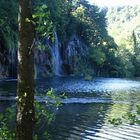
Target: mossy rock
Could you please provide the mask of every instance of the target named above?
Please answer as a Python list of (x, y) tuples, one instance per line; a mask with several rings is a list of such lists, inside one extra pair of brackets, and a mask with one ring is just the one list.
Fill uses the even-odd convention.
[(84, 80), (89, 81), (90, 81), (94, 78), (90, 75), (86, 75), (84, 78)]

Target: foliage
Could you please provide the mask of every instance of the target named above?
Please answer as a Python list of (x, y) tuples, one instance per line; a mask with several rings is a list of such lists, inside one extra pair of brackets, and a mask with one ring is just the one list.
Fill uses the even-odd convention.
[[(111, 36), (115, 39), (115, 41), (119, 47), (115, 53), (116, 54), (118, 58), (120, 63), (118, 64), (119, 72), (121, 72), (121, 76), (126, 77), (136, 76), (136, 77), (140, 76), (139, 69), (140, 66), (139, 61), (139, 56), (140, 50), (138, 49), (140, 44), (139, 37), (140, 29), (139, 31), (140, 23), (140, 6), (138, 5), (136, 6), (128, 6), (116, 7), (108, 8), (107, 11), (108, 27), (108, 31)], [(123, 69), (121, 68), (122, 66), (123, 68)]]
[[(50, 11), (50, 19), (52, 22), (53, 27), (55, 27), (56, 31), (58, 34), (59, 40), (61, 47), (66, 47), (69, 40), (73, 34), (76, 34), (80, 40), (88, 46), (86, 58), (87, 60), (86, 62), (81, 58), (82, 61), (79, 61), (79, 58), (75, 56), (76, 65), (77, 65), (76, 69), (74, 71), (76, 74), (78, 70), (79, 72), (79, 68), (81, 68), (80, 73), (86, 73), (82, 71), (85, 69), (94, 69), (96, 64), (97, 69), (101, 67), (104, 68), (105, 63), (105, 59), (106, 61), (109, 60), (105, 57), (111, 57), (107, 54), (111, 49), (115, 50), (117, 46), (114, 42), (113, 38), (110, 37), (107, 32), (106, 27), (106, 23), (105, 12), (100, 10), (97, 6), (93, 5), (91, 5), (85, 0), (75, 0), (67, 1), (59, 0), (57, 1), (53, 0), (50, 0), (42, 2), (47, 5), (48, 11)], [(111, 66), (108, 71), (114, 71), (114, 70)], [(86, 65), (87, 64), (85, 63), (89, 63), (87, 67), (82, 67)], [(111, 61), (109, 65), (113, 65)], [(111, 56), (114, 57), (115, 60), (115, 56)], [(80, 65), (77, 63), (78, 61)], [(89, 65), (91, 66), (93, 67), (89, 67)]]
[[(40, 50), (48, 53), (48, 59), (52, 60), (49, 50), (45, 47), (46, 39), (52, 45), (54, 41), (54, 33), (53, 35), (54, 29), (58, 36), (59, 43), (59, 47), (61, 54), (65, 53), (64, 50), (67, 46), (70, 39), (72, 35), (76, 34), (80, 41), (89, 48), (84, 50), (86, 50), (86, 61), (84, 61), (85, 57), (75, 57), (76, 66), (74, 69), (74, 74), (81, 73), (86, 76), (86, 70), (91, 74), (102, 76), (124, 77), (139, 76), (139, 66), (140, 68), (139, 59), (140, 59), (139, 52), (140, 52), (139, 47), (140, 41), (138, 36), (139, 34), (140, 18), (140, 7), (138, 6), (133, 7), (129, 6), (105, 9), (99, 9), (96, 5), (91, 5), (85, 0), (35, 0), (33, 7), (34, 14), (33, 15), (33, 22), (36, 28), (36, 44)], [(17, 0), (1, 0), (0, 5), (0, 43), (3, 48), (15, 47), (17, 43), (17, 7), (18, 3)], [(136, 39), (133, 38), (135, 34)], [(61, 56), (62, 58), (65, 56)], [(136, 41), (136, 43), (133, 42)]]
[[(44, 97), (44, 94), (42, 94), (42, 96), (38, 98), (37, 99), (35, 102), (36, 120), (34, 131), (34, 138), (35, 140), (39, 138), (38, 137), (42, 136), (46, 138), (49, 138), (49, 135), (47, 129), (46, 131), (46, 126), (48, 126), (53, 120), (55, 116), (55, 114), (58, 108), (61, 105), (60, 98), (63, 98), (64, 96), (64, 95), (57, 97), (54, 92), (52, 88), (51, 90), (48, 91)], [(12, 109), (11, 107), (6, 109), (7, 110), (3, 111), (5, 112), (0, 114), (0, 138), (4, 140), (14, 140), (15, 138), (15, 120), (16, 116), (15, 106), (12, 106)], [(38, 103), (40, 102), (45, 102), (43, 103)], [(42, 134), (43, 132), (43, 135), (39, 135)]]
[(108, 120), (108, 122), (116, 126), (122, 124), (122, 122), (121, 118), (113, 118), (112, 120)]
[(101, 49), (101, 48), (96, 47), (92, 49), (91, 48), (90, 54), (90, 58), (93, 59), (94, 62), (98, 65), (103, 65), (104, 61), (105, 63), (106, 58), (105, 54)]
[[(52, 88), (51, 90), (48, 91), (44, 97), (44, 94), (42, 94), (42, 95), (35, 103), (36, 119), (37, 121), (35, 125), (35, 137), (37, 138), (41, 137), (42, 139), (42, 137), (50, 139), (49, 138), (49, 136), (48, 129), (47, 129), (49, 125), (53, 120), (55, 116), (55, 114), (58, 108), (59, 107), (61, 106), (60, 97), (57, 97), (54, 92)], [(46, 101), (43, 104), (38, 102), (39, 101)]]
[(0, 138), (4, 140), (13, 140), (15, 137), (15, 126), (12, 124), (14, 123), (13, 120), (15, 120), (15, 116), (16, 112), (15, 113), (15, 108), (14, 106), (11, 108), (7, 108), (4, 113), (1, 113), (0, 116)]
[(53, 27), (52, 22), (49, 17), (50, 17), (50, 12), (48, 10), (47, 5), (44, 4), (42, 5), (35, 6), (34, 10), (34, 14), (32, 15), (33, 17), (33, 23), (35, 24), (36, 38), (37, 39), (39, 40), (37, 41), (43, 41), (43, 40), (45, 37), (50, 38), (52, 37), (52, 33)]
[(84, 77), (84, 80), (88, 81), (92, 80), (92, 76), (88, 74)]
[(0, 36), (1, 36), (0, 40), (0, 44), (3, 43), (5, 48), (15, 47), (17, 42), (17, 23), (18, 9), (17, 11), (18, 4), (17, 0), (1, 0), (0, 3)]

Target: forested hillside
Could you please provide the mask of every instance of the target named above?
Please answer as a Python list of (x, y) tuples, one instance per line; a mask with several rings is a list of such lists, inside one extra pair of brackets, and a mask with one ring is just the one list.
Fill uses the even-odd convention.
[(17, 20), (17, 16), (18, 10), (17, 6), (18, 6), (17, 0), (1, 0), (0, 3), (0, 77), (5, 77), (12, 76), (16, 75), (16, 56), (17, 38), (17, 30), (18, 32), (17, 26), (18, 28)]
[[(33, 17), (33, 21), (26, 20), (25, 18), (26, 22), (32, 22), (36, 28), (35, 35), (36, 36), (35, 41), (36, 47), (34, 48), (35, 54), (35, 63), (36, 77), (45, 77), (48, 75), (70, 75), (70, 74), (87, 76), (85, 75), (103, 76), (122, 77), (139, 76), (138, 72), (139, 58), (139, 54), (134, 55), (134, 45), (136, 50), (138, 46), (138, 39), (139, 11), (140, 7), (124, 7), (108, 9), (106, 18), (106, 10), (102, 10), (98, 7), (94, 5), (90, 5), (86, 0), (70, 0), (66, 1), (62, 0), (34, 0), (33, 10), (34, 12)], [(0, 3), (0, 77), (16, 77), (16, 63), (17, 37), (17, 16), (18, 10), (17, 6), (18, 4), (17, 0), (1, 0)]]
[(140, 46), (140, 6), (124, 6), (122, 7), (114, 7), (110, 8), (107, 10), (108, 28), (109, 34), (114, 38), (116, 43), (117, 43), (118, 47), (117, 55), (119, 56), (121, 63), (122, 61), (122, 66), (124, 71), (124, 75), (129, 76), (140, 76), (140, 48), (139, 50)]

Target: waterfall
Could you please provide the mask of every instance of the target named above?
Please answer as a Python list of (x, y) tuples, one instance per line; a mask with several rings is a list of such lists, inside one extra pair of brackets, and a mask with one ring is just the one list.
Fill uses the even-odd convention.
[(54, 30), (54, 39), (55, 37), (54, 43), (52, 47), (52, 59), (53, 71), (55, 75), (60, 76), (62, 71), (61, 70), (61, 60), (59, 47), (59, 43), (57, 34)]
[(11, 78), (16, 78), (17, 76), (17, 51), (15, 47), (11, 47), (10, 49), (9, 47), (7, 58), (8, 63), (7, 61), (8, 65), (7, 63), (8, 77)]
[[(9, 58), (11, 67), (10, 69), (11, 69), (10, 77), (14, 78), (17, 77), (17, 68), (16, 59), (17, 55), (16, 52), (16, 48), (11, 48), (10, 53), (10, 57), (12, 58)], [(10, 61), (10, 59), (11, 59), (11, 60)]]
[(49, 39), (47, 36), (44, 40), (43, 44), (47, 47), (41, 50), (37, 49), (36, 48), (34, 58), (35, 56), (35, 65), (36, 77), (45, 77), (48, 75), (52, 75), (52, 73), (55, 75), (60, 76), (70, 74), (72, 74), (76, 72), (76, 70), (79, 71), (81, 70), (81, 63), (83, 63), (85, 64), (86, 59), (87, 46), (79, 39), (77, 35), (72, 35), (68, 41), (64, 44), (61, 46), (60, 42), (58, 38), (57, 32), (54, 29), (53, 33), (54, 41), (49, 40)]
[(46, 42), (47, 46), (49, 49), (51, 54), (52, 60), (52, 65), (53, 73), (58, 76), (61, 76), (62, 72), (61, 64), (62, 64), (61, 58), (60, 54), (59, 43), (58, 37), (56, 31), (54, 31), (54, 42), (51, 46), (49, 41), (47, 38)]

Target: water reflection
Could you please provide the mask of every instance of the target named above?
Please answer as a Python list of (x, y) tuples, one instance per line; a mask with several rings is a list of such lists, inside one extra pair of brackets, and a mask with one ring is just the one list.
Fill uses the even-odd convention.
[(140, 126), (124, 124), (117, 127), (115, 127), (112, 125), (108, 123), (108, 120), (113, 117), (119, 117), (124, 114), (130, 109), (129, 105), (118, 104), (120, 105), (114, 104), (101, 104), (97, 103), (99, 104), (73, 104), (67, 105), (69, 104), (63, 105), (60, 109), (53, 124), (50, 126), (49, 131), (52, 140), (80, 140), (87, 140), (85, 139), (92, 140), (97, 140), (95, 139), (104, 140), (108, 139), (113, 140), (122, 140), (126, 139), (133, 140), (139, 140), (140, 138)]
[[(137, 79), (137, 81), (129, 79), (97, 78), (90, 81), (85, 81), (80, 78), (73, 78), (67, 77), (59, 78), (50, 78), (42, 80), (37, 80), (36, 82), (37, 96), (40, 96), (40, 92), (44, 91), (44, 90), (52, 88), (56, 91), (56, 94), (60, 94), (65, 91), (67, 99), (62, 99), (61, 101), (63, 104), (57, 112), (54, 120), (50, 126), (46, 126), (41, 130), (41, 134), (49, 128), (49, 133), (52, 140), (90, 140), (94, 139), (103, 140), (109, 139), (114, 140), (122, 140), (126, 139), (133, 140), (140, 140), (140, 126), (136, 125), (123, 124), (118, 127), (115, 127), (108, 123), (108, 119), (116, 118), (124, 115), (126, 112), (135, 110), (135, 104), (139, 103), (140, 99), (140, 83)], [(12, 100), (15, 94), (16, 90), (16, 81), (9, 81), (7, 82), (0, 82), (0, 99), (8, 100)], [(7, 102), (1, 101), (0, 110), (7, 106)], [(46, 139), (47, 138), (40, 134), (40, 140)]]
[(11, 96), (16, 94), (16, 82), (17, 84), (16, 80), (11, 80), (13, 81), (9, 80), (11, 81), (7, 80), (9, 81), (0, 81), (0, 96)]
[(97, 104), (87, 104), (89, 105), (83, 104), (69, 104), (71, 105), (66, 104), (61, 107), (57, 115), (55, 120), (50, 128), (50, 134), (53, 134), (52, 137), (53, 140), (57, 139), (55, 138), (62, 139), (69, 139), (74, 138), (72, 139), (82, 138), (86, 138), (87, 134), (87, 133), (85, 130), (89, 127), (97, 128), (99, 129), (101, 127), (104, 120), (104, 116), (107, 109), (109, 105)]

